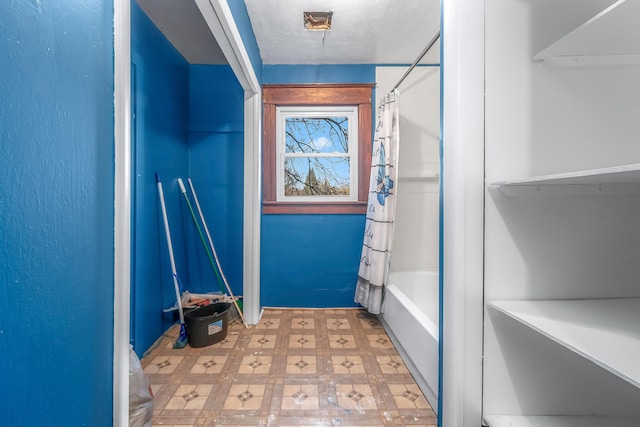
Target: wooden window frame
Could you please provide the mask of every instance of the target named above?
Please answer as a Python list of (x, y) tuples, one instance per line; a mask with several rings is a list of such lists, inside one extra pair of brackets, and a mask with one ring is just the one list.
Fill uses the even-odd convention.
[[(373, 84), (315, 84), (311, 85), (263, 85), (263, 214), (366, 214), (370, 171), (370, 166), (372, 143), (372, 98)], [(358, 106), (358, 196), (356, 201), (288, 202), (277, 201), (276, 196), (277, 177), (276, 170), (276, 107), (281, 106), (346, 106)]]

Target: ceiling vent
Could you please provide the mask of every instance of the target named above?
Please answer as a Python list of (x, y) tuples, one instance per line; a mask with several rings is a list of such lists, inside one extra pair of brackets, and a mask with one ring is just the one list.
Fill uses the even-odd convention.
[(333, 11), (327, 12), (303, 12), (304, 26), (305, 30), (318, 31), (325, 31), (331, 29)]

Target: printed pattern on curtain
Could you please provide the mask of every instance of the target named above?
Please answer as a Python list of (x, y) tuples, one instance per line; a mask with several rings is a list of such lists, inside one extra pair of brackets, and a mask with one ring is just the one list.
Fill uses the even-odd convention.
[(399, 147), (399, 119), (398, 104), (399, 94), (397, 90), (386, 96), (377, 109), (377, 121), (372, 151), (372, 160), (367, 211), (364, 236), (355, 295), (355, 301), (365, 307), (371, 314), (381, 314), (384, 290), (388, 277), (396, 207), (397, 167), (397, 162)]

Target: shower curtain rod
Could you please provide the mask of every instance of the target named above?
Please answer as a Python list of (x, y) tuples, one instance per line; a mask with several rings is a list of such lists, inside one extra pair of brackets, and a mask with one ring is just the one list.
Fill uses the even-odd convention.
[(439, 30), (435, 36), (432, 39), (405, 73), (391, 91), (392, 92), (396, 90), (402, 83), (420, 61), (431, 48), (440, 37), (440, 31)]

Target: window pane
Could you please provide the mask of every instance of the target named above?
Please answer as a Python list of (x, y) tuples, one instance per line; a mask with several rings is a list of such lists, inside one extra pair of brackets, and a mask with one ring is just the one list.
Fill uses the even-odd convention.
[(348, 157), (333, 157), (329, 158), (321, 157), (297, 157), (285, 159), (285, 169), (284, 186), (285, 196), (325, 196), (329, 195), (348, 196), (350, 193), (350, 165)]
[(340, 117), (288, 117), (285, 121), (286, 136), (285, 141), (285, 153), (348, 153), (348, 117)]

